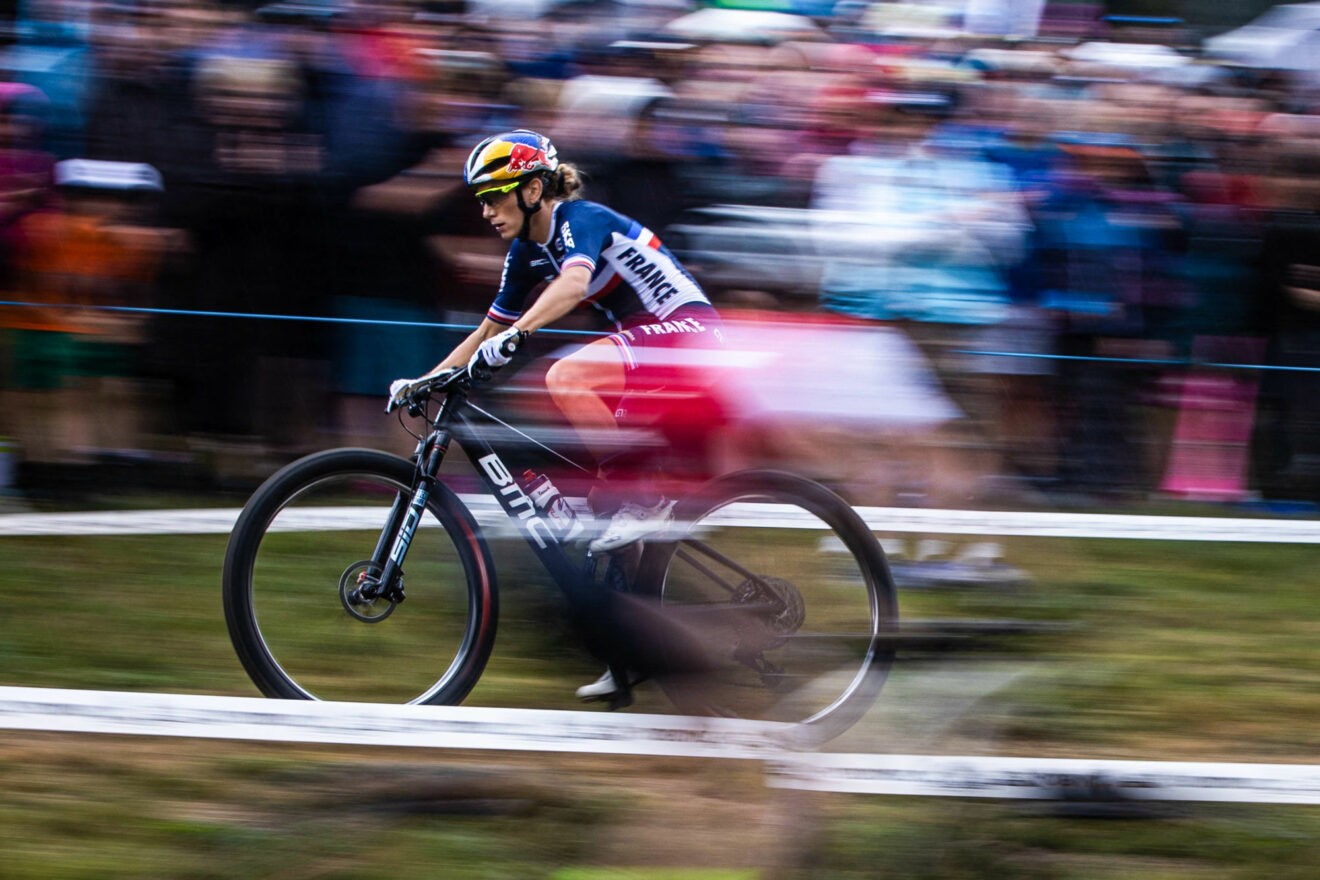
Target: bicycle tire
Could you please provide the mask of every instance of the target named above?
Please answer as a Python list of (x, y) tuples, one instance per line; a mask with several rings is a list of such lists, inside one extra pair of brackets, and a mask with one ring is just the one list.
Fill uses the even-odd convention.
[(458, 704), (479, 680), (494, 644), (499, 610), (492, 558), (474, 517), (452, 490), (436, 482), (404, 563), (406, 598), (395, 607), (367, 608), (380, 611), (376, 623), (350, 612), (359, 609), (340, 594), (371, 557), (396, 495), (411, 489), (415, 465), (400, 457), (370, 449), (336, 449), (307, 456), (282, 468), (256, 490), (238, 518), (228, 543), (223, 572), (224, 613), (231, 641), (247, 674), (265, 696), (290, 699)]
[(675, 506), (675, 533), (645, 546), (636, 579), (638, 593), (659, 599), (663, 611), (687, 619), (697, 640), (706, 646), (705, 668), (694, 674), (655, 677), (679, 711), (791, 723), (794, 743), (812, 747), (840, 735), (864, 716), (881, 691), (893, 661), (898, 617), (896, 590), (879, 541), (847, 502), (826, 487), (801, 477), (774, 471), (746, 471), (720, 477)]

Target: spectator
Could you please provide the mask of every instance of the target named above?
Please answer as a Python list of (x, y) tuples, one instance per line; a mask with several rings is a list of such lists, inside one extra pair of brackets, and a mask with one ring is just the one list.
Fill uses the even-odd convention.
[[(1129, 138), (1104, 133), (1078, 133), (1059, 136), (1064, 161), (1054, 173), (1052, 190), (1037, 211), (1040, 233), (1036, 250), (1042, 306), (1055, 314), (1059, 352), (1072, 358), (1061, 365), (1059, 399), (1063, 402), (1060, 461), (1064, 484), (1087, 494), (1128, 493), (1152, 488), (1156, 463), (1148, 459), (1152, 449), (1164, 449), (1163, 439), (1146, 436), (1149, 423), (1135, 412), (1158, 371), (1142, 361), (1174, 356), (1174, 329), (1188, 301), (1174, 271), (1182, 243), (1171, 194), (1156, 188), (1144, 159)], [(1132, 365), (1093, 363), (1092, 358), (1133, 359)]]
[[(324, 169), (324, 138), (308, 124), (301, 70), (286, 58), (211, 55), (199, 61), (191, 79), (195, 91), (194, 122), (187, 138), (181, 137), (165, 177), (173, 182), (169, 203), (174, 220), (187, 230), (193, 251), (185, 277), (172, 278), (167, 302), (172, 307), (214, 312), (318, 315), (330, 268), (324, 249), (327, 231), (316, 188)], [(315, 363), (325, 355), (321, 332), (314, 326), (292, 334), (277, 322), (232, 319), (205, 327), (187, 319), (162, 323), (162, 343), (172, 348), (182, 432), (253, 436), (264, 433), (288, 441), (292, 415), (259, 405), (263, 388), (275, 388), (270, 379), (281, 374), (283, 387), (302, 387), (296, 398), (314, 406)], [(230, 378), (222, 384), (212, 381), (217, 372)]]
[(143, 162), (159, 168), (167, 161), (171, 135), (184, 109), (183, 92), (179, 66), (171, 51), (170, 26), (164, 11), (148, 4), (134, 5), (109, 4), (100, 10), (93, 35), (93, 76), (89, 85), (85, 157), (101, 160)]
[(91, 463), (102, 449), (124, 452), (141, 446), (140, 400), (135, 383), (143, 315), (113, 312), (106, 307), (144, 305), (143, 296), (160, 257), (160, 239), (142, 226), (137, 197), (160, 189), (159, 173), (148, 166), (66, 159), (55, 167), (56, 202), (19, 220), (24, 246), (16, 262), (18, 295), (26, 300), (47, 303), (52, 307), (29, 314), (16, 348), (16, 428), (27, 465)]
[[(977, 372), (993, 374), (1007, 365), (971, 362), (956, 353), (960, 350), (985, 348), (986, 333), (1011, 317), (1008, 271), (1023, 254), (1028, 228), (1027, 216), (1008, 167), (986, 160), (978, 149), (960, 137), (941, 134), (938, 125), (952, 110), (949, 96), (931, 91), (889, 94), (887, 138), (858, 141), (851, 154), (826, 160), (818, 177), (814, 199), (820, 224), (815, 235), (826, 261), (821, 283), (821, 302), (827, 309), (859, 317), (897, 323), (925, 350), (949, 392), (966, 416), (955, 430), (983, 447), (996, 432), (998, 399)], [(984, 473), (997, 472), (1000, 465), (994, 460), (977, 466)], [(964, 487), (974, 495), (979, 487)]]
[[(10, 299), (27, 302), (27, 293), (20, 285), (19, 265), (26, 257), (26, 242), (23, 232), (24, 218), (46, 206), (52, 192), (54, 157), (41, 148), (44, 116), (48, 105), (44, 95), (33, 87), (18, 83), (0, 83), (0, 278)], [(4, 388), (3, 405), (0, 409), (0, 435), (17, 436), (27, 435), (25, 444), (33, 454), (40, 454), (45, 437), (35, 435), (34, 419), (27, 414), (36, 406), (37, 390), (58, 384), (58, 377), (67, 372), (65, 346), (48, 344), (55, 338), (47, 334), (64, 332), (65, 316), (56, 307), (24, 306), (0, 309), (0, 387)], [(48, 370), (38, 365), (54, 360)]]
[(44, 134), (44, 147), (61, 159), (82, 155), (87, 93), (91, 75), (88, 40), (90, 3), (73, 0), (25, 0), (20, 6), (16, 27), (18, 41), (5, 56), (4, 78), (20, 81), (39, 89), (48, 99)]
[(16, 232), (16, 224), (28, 213), (43, 206), (52, 182), (54, 157), (42, 148), (44, 122), (48, 105), (44, 95), (33, 87), (18, 83), (0, 83), (0, 276), (8, 286), (12, 281), (11, 270), (15, 251), (22, 243)]
[(1272, 171), (1267, 189), (1272, 204), (1262, 249), (1260, 283), (1255, 299), (1261, 306), (1259, 320), (1268, 333), (1267, 364), (1290, 369), (1266, 373), (1262, 381), (1262, 410), (1256, 459), (1261, 486), (1274, 493), (1320, 502), (1320, 409), (1316, 405), (1317, 372), (1320, 368), (1320, 138), (1299, 138), (1283, 143), (1273, 151)]

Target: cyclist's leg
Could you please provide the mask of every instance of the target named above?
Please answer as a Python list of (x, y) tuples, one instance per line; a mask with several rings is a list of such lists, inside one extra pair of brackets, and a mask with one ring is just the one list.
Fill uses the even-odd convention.
[(629, 350), (628, 390), (615, 411), (622, 430), (642, 426), (654, 435), (665, 452), (663, 460), (664, 473), (654, 472), (672, 498), (686, 493), (686, 485), (706, 472), (702, 459), (707, 439), (723, 424), (722, 408), (717, 404), (721, 388), (728, 380), (730, 363), (718, 314), (710, 307), (693, 305), (680, 308), (666, 321), (637, 326), (625, 335)]
[(623, 438), (618, 406), (633, 389), (634, 361), (627, 337), (628, 331), (595, 341), (556, 362), (547, 372), (546, 383), (552, 399), (570, 424), (577, 430), (598, 464), (598, 484), (592, 495), (592, 507), (599, 514), (613, 514), (624, 501), (649, 504), (658, 501), (636, 477), (653, 456), (650, 450), (641, 450)]
[[(716, 351), (723, 348), (723, 336), (717, 313), (709, 307), (687, 306), (675, 311), (668, 320), (637, 324), (586, 345), (553, 365), (545, 378), (553, 400), (571, 424), (579, 430), (600, 466), (600, 479), (592, 507), (599, 513), (615, 514), (611, 527), (592, 545), (595, 552), (617, 549), (667, 525), (669, 508), (659, 486), (657, 449), (623, 436), (624, 429), (637, 428), (655, 432), (667, 440), (695, 429), (691, 421), (708, 422), (711, 415), (703, 390), (713, 379), (717, 362), (691, 356), (702, 350)], [(684, 430), (675, 433), (674, 427), (681, 424)], [(607, 484), (614, 490), (599, 491)], [(606, 400), (618, 401), (613, 407)]]
[[(626, 341), (607, 336), (593, 342), (554, 363), (547, 372), (545, 381), (552, 400), (567, 420), (580, 434), (599, 464), (598, 485), (593, 492), (592, 507), (599, 514), (615, 514), (623, 501), (612, 492), (602, 490), (606, 481), (615, 476), (625, 456), (621, 455), (621, 433), (612, 402), (624, 397), (628, 388), (629, 358)], [(612, 670), (608, 669), (597, 681), (577, 689), (577, 698), (587, 701), (608, 701), (612, 709), (625, 706), (632, 702), (627, 682), (618, 682)], [(600, 540), (608, 534), (608, 528), (596, 540)]]
[(594, 341), (555, 362), (547, 372), (545, 381), (552, 400), (571, 425), (581, 433), (589, 449), (601, 461), (617, 450), (618, 424), (612, 408), (606, 401), (606, 397), (617, 398), (624, 393), (627, 382), (627, 365), (622, 351), (611, 336)]
[(618, 453), (620, 427), (663, 425), (671, 421), (703, 394), (698, 390), (710, 385), (718, 371), (716, 362), (690, 356), (695, 351), (719, 351), (724, 348), (723, 333), (716, 313), (710, 308), (682, 307), (671, 316), (672, 320), (638, 324), (589, 343), (554, 363), (547, 372), (545, 383), (555, 404), (573, 426), (583, 433), (589, 449), (600, 461)]

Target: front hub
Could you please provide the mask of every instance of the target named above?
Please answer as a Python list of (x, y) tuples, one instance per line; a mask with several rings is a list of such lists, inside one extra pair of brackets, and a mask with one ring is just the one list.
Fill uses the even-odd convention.
[(345, 570), (339, 582), (339, 593), (344, 609), (355, 618), (366, 623), (378, 623), (390, 615), (404, 597), (401, 573), (396, 577), (393, 584), (387, 585), (381, 583), (381, 567), (370, 559), (354, 563)]

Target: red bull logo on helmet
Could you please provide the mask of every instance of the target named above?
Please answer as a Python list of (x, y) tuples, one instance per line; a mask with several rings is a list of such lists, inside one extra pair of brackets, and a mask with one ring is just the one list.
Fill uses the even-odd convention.
[(545, 154), (541, 149), (523, 144), (513, 144), (511, 150), (507, 167), (509, 171), (514, 172), (528, 171), (548, 165)]

